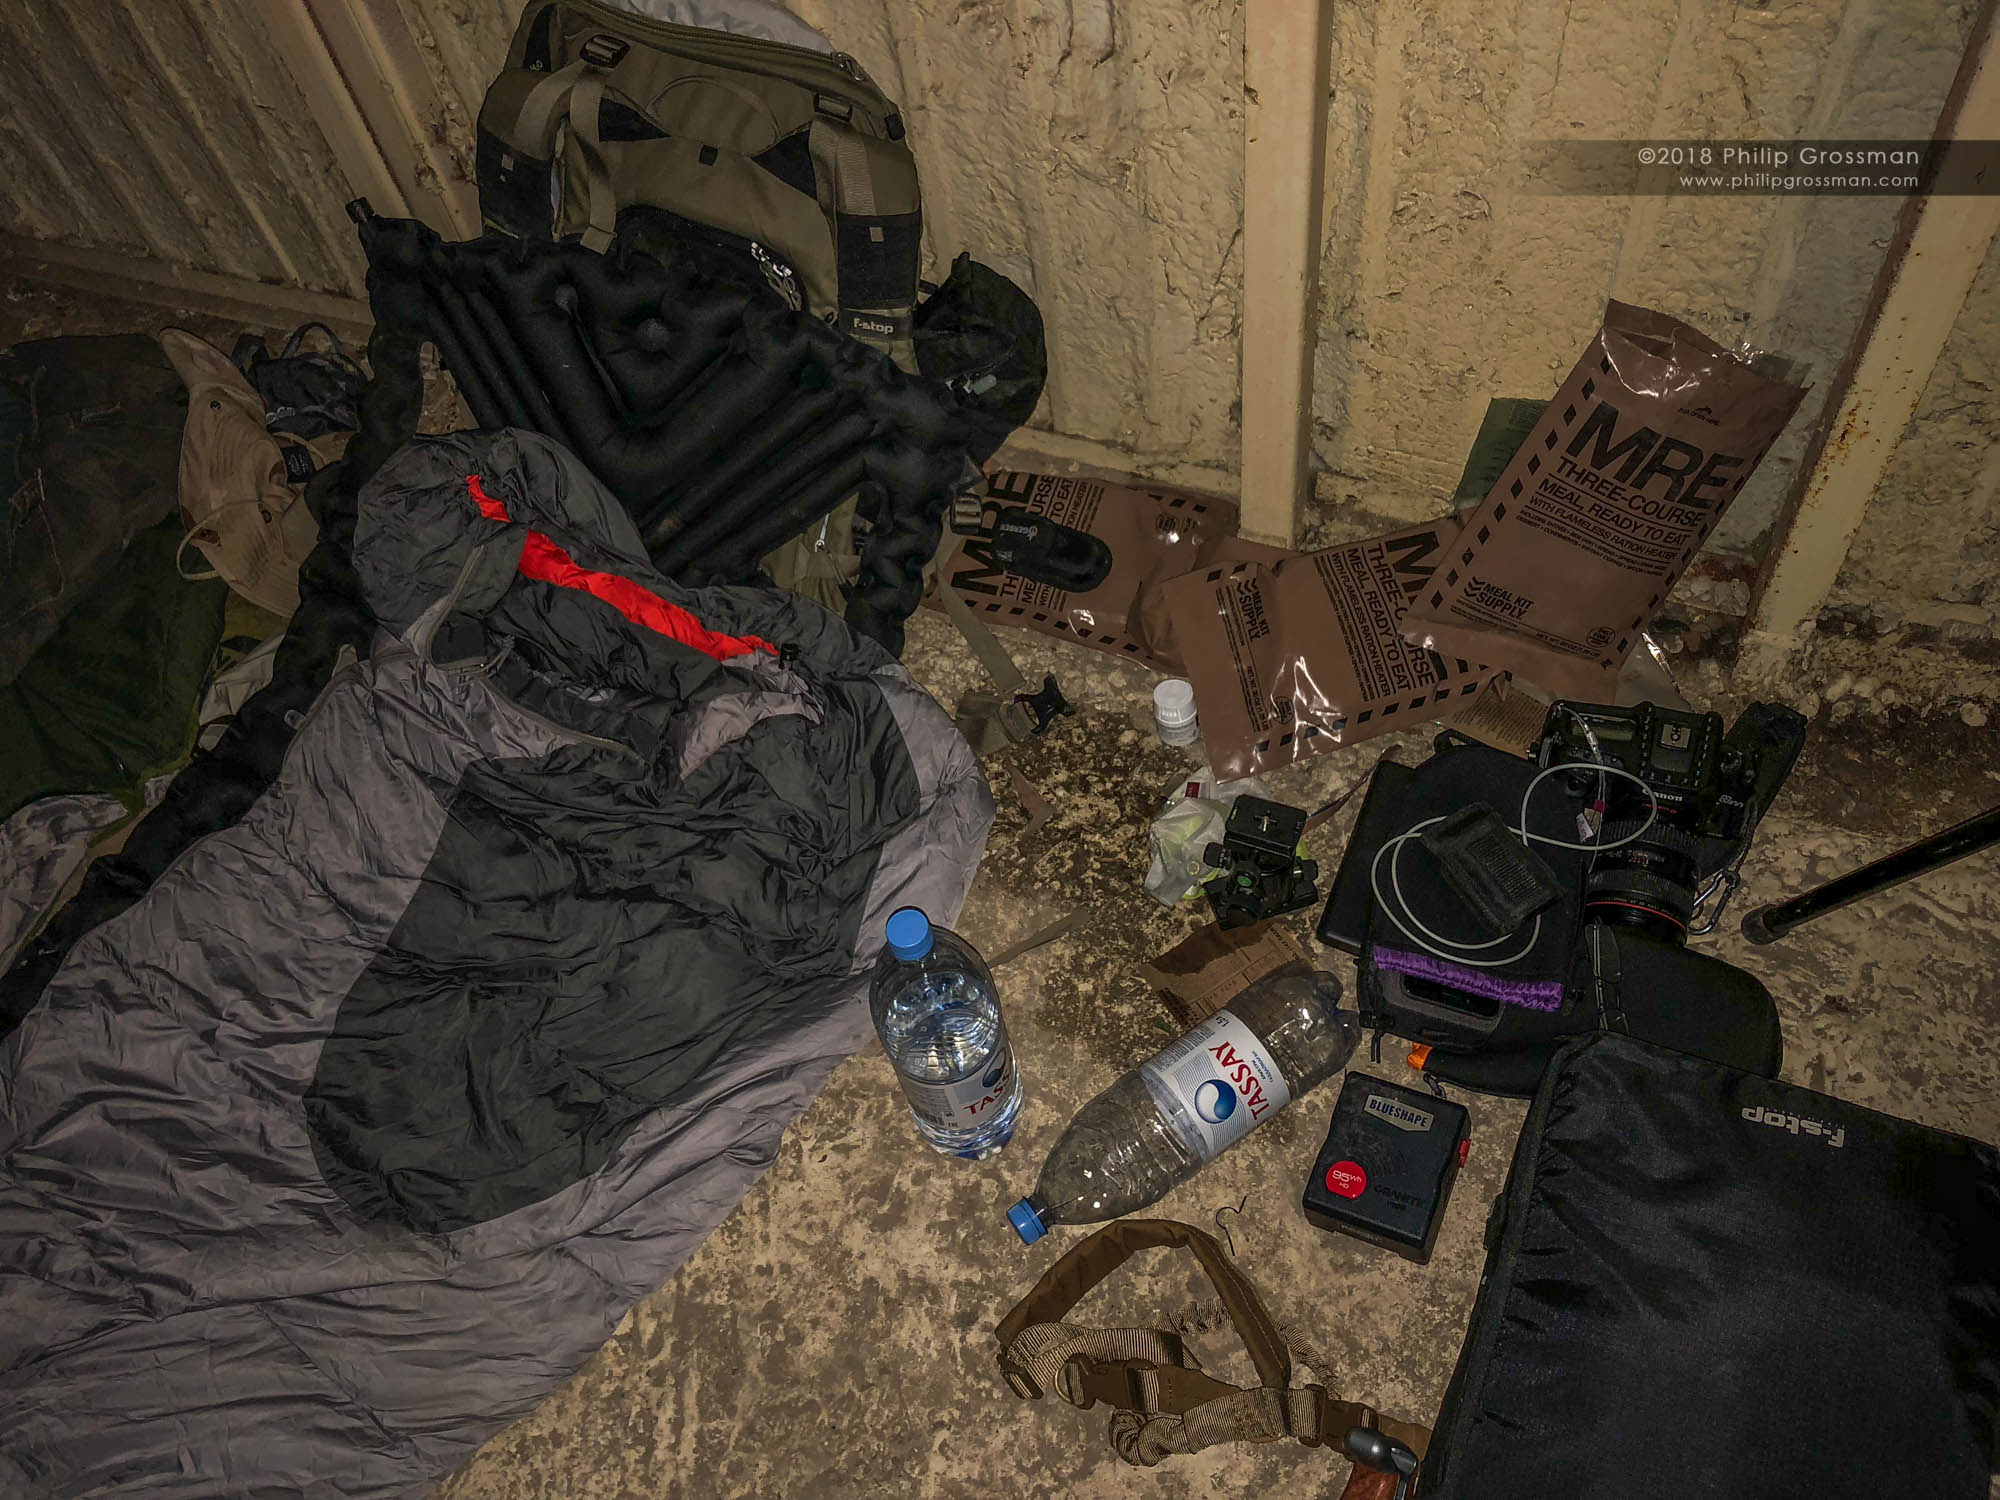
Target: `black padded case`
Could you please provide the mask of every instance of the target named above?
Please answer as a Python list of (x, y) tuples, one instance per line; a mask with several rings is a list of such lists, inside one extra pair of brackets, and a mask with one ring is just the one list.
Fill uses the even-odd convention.
[(1857, 1500), (1987, 1500), (2000, 1414), (2000, 1154), (1989, 1146), (1617, 1034), (1601, 1033), (1563, 1049), (1535, 1097), (1490, 1231), (1487, 1269), (1417, 1492), (1424, 1500)]

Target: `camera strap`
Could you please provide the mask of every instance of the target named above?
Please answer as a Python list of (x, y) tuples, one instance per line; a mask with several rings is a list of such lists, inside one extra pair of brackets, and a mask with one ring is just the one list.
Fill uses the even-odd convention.
[[(1052, 1392), (1086, 1411), (1100, 1401), (1114, 1408), (1109, 1434), (1113, 1448), (1127, 1463), (1151, 1467), (1173, 1453), (1191, 1453), (1221, 1442), (1294, 1440), (1310, 1448), (1332, 1443), (1357, 1461), (1347, 1498), (1400, 1493), (1428, 1445), (1429, 1429), (1382, 1416), (1366, 1404), (1338, 1400), (1319, 1385), (1292, 1386), (1292, 1349), (1255, 1288), (1212, 1236), (1184, 1222), (1127, 1218), (1099, 1229), (1064, 1255), (996, 1328), (1001, 1373), (1015, 1394), (1032, 1401)], [(1081, 1299), (1139, 1250), (1178, 1247), (1193, 1253), (1207, 1273), (1263, 1384), (1246, 1390), (1203, 1372), (1177, 1332), (1146, 1328), (1096, 1328), (1065, 1320)]]
[(1623, 1008), (1622, 963), (1616, 933), (1604, 922), (1591, 922), (1587, 930), (1587, 944), (1591, 960), (1593, 994), (1597, 1009), (1599, 1029), (1623, 1032), (1629, 1030)]

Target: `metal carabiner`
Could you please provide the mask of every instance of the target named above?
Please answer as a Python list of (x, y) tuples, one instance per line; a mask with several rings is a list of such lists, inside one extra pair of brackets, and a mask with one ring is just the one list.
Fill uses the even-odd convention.
[[(1690, 914), (1690, 923), (1687, 929), (1689, 936), (1706, 935), (1716, 929), (1731, 899), (1742, 882), (1736, 867), (1730, 866), (1718, 871), (1698, 895)], [(1718, 889), (1721, 893), (1714, 906), (1698, 924), (1694, 919), (1695, 914), (1703, 911), (1709, 901), (1716, 896)]]

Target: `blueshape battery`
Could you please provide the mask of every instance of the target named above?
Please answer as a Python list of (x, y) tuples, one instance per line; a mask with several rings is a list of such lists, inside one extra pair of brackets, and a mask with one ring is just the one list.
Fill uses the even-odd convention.
[(1305, 1188), (1302, 1205), (1308, 1219), (1322, 1229), (1351, 1235), (1423, 1265), (1429, 1261), (1450, 1189), (1469, 1149), (1469, 1114), (1462, 1105), (1359, 1073), (1349, 1073), (1337, 1098), (1329, 1131)]

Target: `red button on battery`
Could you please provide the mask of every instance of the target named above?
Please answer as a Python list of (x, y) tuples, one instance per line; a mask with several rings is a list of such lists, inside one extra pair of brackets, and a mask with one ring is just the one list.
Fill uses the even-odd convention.
[(1367, 1174), (1361, 1165), (1351, 1160), (1343, 1160), (1330, 1166), (1325, 1175), (1325, 1185), (1331, 1193), (1351, 1199), (1360, 1196), (1367, 1188)]

